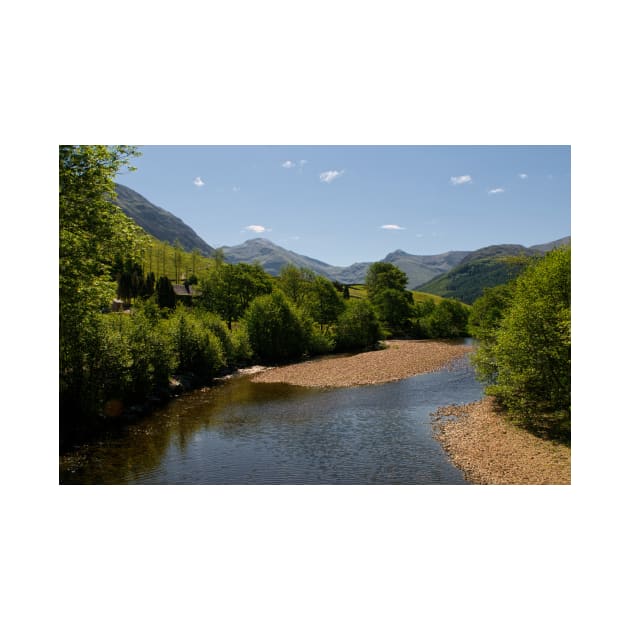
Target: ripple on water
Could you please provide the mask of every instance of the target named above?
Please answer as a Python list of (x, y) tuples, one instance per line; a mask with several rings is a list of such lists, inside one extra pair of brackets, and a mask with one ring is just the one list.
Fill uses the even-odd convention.
[(466, 359), (447, 369), (390, 383), (362, 387), (319, 390), (277, 384), (253, 383), (245, 376), (229, 379), (214, 387), (184, 395), (119, 436), (87, 448), (73, 465), (74, 473), (62, 470), (61, 483), (196, 484), (465, 484), (461, 472), (452, 465), (433, 435), (430, 413), (440, 406), (470, 402), (481, 398), (481, 390)]

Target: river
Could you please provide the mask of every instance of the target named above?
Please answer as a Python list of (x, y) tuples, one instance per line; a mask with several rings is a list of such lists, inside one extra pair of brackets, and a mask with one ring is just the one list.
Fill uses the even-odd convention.
[(252, 383), (247, 376), (234, 377), (206, 389), (184, 394), (142, 421), (123, 429), (60, 459), (60, 484), (93, 484), (466, 484), (460, 471), (452, 465), (433, 435), (430, 414), (439, 406), (469, 402), (482, 398), (482, 386), (476, 381), (468, 358), (463, 358), (450, 368), (385, 384), (348, 388), (312, 389), (280, 384)]

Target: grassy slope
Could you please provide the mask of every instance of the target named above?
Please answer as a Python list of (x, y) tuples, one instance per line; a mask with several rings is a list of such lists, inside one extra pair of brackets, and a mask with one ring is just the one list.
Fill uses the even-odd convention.
[(484, 288), (504, 284), (518, 275), (525, 266), (524, 261), (516, 262), (502, 258), (481, 258), (461, 265), (417, 288), (428, 293), (456, 299), (471, 305), (483, 292)]
[[(367, 290), (365, 286), (357, 284), (349, 286), (350, 298), (367, 299)], [(414, 302), (420, 302), (429, 299), (434, 300), (437, 304), (445, 298), (424, 292), (413, 290)]]

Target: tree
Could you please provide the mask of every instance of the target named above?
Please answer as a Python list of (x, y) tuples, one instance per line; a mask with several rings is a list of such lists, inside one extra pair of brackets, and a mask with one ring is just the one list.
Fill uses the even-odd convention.
[(270, 294), (260, 296), (254, 299), (245, 313), (244, 320), (253, 352), (261, 361), (281, 361), (298, 358), (303, 355), (308, 346), (309, 332), (302, 321), (298, 312), (282, 292), (276, 290)]
[(293, 303), (299, 307), (303, 306), (308, 296), (311, 283), (315, 280), (316, 276), (314, 272), (305, 268), (298, 268), (293, 265), (285, 265), (281, 270), (277, 282), (278, 286)]
[(408, 281), (407, 275), (393, 264), (385, 262), (375, 262), (368, 269), (365, 282), (369, 298), (371, 299), (378, 293), (386, 289), (391, 289), (404, 292)]
[(383, 288), (376, 292), (371, 299), (373, 305), (379, 318), (390, 330), (401, 331), (408, 327), (409, 319), (411, 315), (412, 305), (408, 298), (409, 292), (402, 290), (391, 288)]
[(339, 316), (337, 324), (337, 350), (366, 350), (375, 347), (382, 337), (382, 332), (375, 312), (370, 302), (363, 300), (353, 300), (348, 303), (344, 312)]
[[(543, 259), (532, 262), (515, 282), (512, 295), (502, 316), (476, 320), (482, 329), (480, 348), (482, 361), (480, 375), (488, 384), (487, 392), (497, 397), (498, 401), (506, 407), (510, 416), (531, 426), (565, 437), (570, 436), (570, 386), (571, 376), (570, 303), (571, 299), (570, 282), (571, 249), (567, 247), (550, 251)], [(479, 359), (475, 358), (475, 363), (479, 366)]]
[(156, 289), (159, 308), (167, 308), (171, 309), (175, 308), (176, 302), (176, 296), (172, 285), (169, 279), (165, 276), (161, 276), (158, 280)]
[(59, 303), (60, 333), (60, 416), (63, 422), (72, 416), (78, 418), (95, 411), (98, 406), (97, 394), (98, 386), (93, 377), (92, 367), (97, 359), (100, 311), (109, 307), (116, 294), (116, 281), (111, 277), (116, 260), (128, 257), (139, 261), (145, 239), (142, 230), (113, 203), (115, 197), (114, 178), (118, 171), (129, 166), (130, 159), (138, 154), (133, 148), (126, 146), (109, 146), (65, 145), (59, 147)]
[(466, 335), (468, 331), (468, 307), (457, 300), (453, 299), (443, 299), (434, 308), (428, 318), (428, 324), (429, 334), (431, 338), (449, 338), (462, 337)]
[(156, 282), (155, 274), (151, 270), (147, 275), (144, 284), (143, 297), (149, 297), (154, 294)]
[(309, 284), (304, 301), (304, 308), (306, 312), (313, 320), (319, 324), (322, 332), (336, 321), (339, 316), (344, 310), (344, 306), (333, 283), (322, 276), (318, 276)]
[(271, 292), (272, 284), (269, 277), (260, 265), (250, 265), (243, 263), (232, 265), (217, 259), (201, 283), (201, 305), (208, 310), (218, 314), (226, 321), (229, 329), (231, 330), (233, 322), (240, 319), (251, 302), (254, 298)]

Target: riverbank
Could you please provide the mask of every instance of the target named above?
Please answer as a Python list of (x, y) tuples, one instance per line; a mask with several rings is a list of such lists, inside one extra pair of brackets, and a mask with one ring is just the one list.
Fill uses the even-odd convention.
[(252, 377), (252, 382), (267, 383), (281, 383), (309, 387), (348, 387), (384, 383), (402, 379), (422, 373), (437, 371), (471, 351), (474, 347), (442, 341), (424, 340), (398, 340), (386, 342), (384, 350), (366, 352), (350, 356), (325, 358), (266, 370)]
[(495, 407), (492, 398), (487, 397), (480, 401), (464, 405), (441, 407), (434, 415), (434, 424), (437, 437), (455, 465), (463, 471), (466, 478), (476, 484), (560, 485), (571, 483), (571, 448), (539, 438), (508, 422)]

